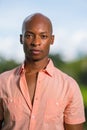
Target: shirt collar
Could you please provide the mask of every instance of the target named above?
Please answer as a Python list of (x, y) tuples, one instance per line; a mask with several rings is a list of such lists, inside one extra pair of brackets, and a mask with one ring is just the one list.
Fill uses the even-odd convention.
[(49, 62), (45, 69), (42, 71), (46, 71), (44, 72), (46, 73), (50, 76), (53, 76), (54, 66), (53, 62), (50, 58), (49, 61)]
[[(54, 69), (54, 65), (53, 62), (50, 58), (49, 61), (45, 69), (41, 70), (42, 71), (50, 76), (54, 75), (53, 74)], [(25, 63), (23, 63), (19, 68), (17, 74), (21, 75), (21, 74), (25, 73), (25, 67), (24, 69)]]

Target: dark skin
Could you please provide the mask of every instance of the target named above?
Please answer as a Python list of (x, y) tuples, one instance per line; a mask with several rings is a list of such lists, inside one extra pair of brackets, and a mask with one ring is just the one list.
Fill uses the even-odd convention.
[[(23, 43), (23, 47), (25, 55), (25, 68), (26, 72), (25, 75), (30, 97), (32, 106), (33, 106), (34, 97), (35, 93), (36, 85), (39, 71), (45, 68), (49, 61), (48, 62), (48, 58), (50, 47), (54, 42), (54, 35), (52, 35), (52, 26), (51, 21), (45, 16), (41, 14), (37, 13), (33, 15), (26, 18), (23, 24), (22, 33), (22, 35), (20, 35), (20, 41), (22, 45)], [(83, 130), (83, 124), (77, 124), (73, 125), (69, 124), (64, 124), (65, 130)]]

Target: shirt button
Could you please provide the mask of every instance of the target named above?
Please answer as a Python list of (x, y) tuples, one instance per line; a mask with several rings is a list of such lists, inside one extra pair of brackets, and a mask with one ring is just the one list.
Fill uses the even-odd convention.
[(36, 102), (38, 99), (39, 98), (35, 98)]
[(10, 102), (13, 102), (12, 98), (11, 100), (10, 98)]
[(56, 103), (57, 107), (59, 104), (57, 101)]
[(35, 119), (35, 117), (36, 116), (32, 115), (32, 119)]

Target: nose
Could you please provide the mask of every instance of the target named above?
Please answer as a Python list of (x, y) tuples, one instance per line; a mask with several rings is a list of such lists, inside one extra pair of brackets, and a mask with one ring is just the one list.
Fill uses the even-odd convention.
[(40, 46), (41, 42), (39, 36), (35, 36), (31, 44), (34, 46)]

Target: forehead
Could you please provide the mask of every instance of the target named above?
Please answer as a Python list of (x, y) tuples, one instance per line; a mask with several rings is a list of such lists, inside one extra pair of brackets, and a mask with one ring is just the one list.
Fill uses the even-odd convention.
[(36, 31), (43, 30), (48, 30), (46, 31), (50, 30), (49, 24), (46, 23), (42, 21), (35, 21), (29, 22), (30, 21), (26, 22), (25, 26), (25, 30), (38, 30)]
[(45, 17), (38, 15), (40, 16), (36, 16), (30, 17), (26, 19), (25, 20), (23, 24), (22, 32), (23, 31), (34, 29), (35, 30), (36, 28), (36, 30), (40, 29), (38, 30), (42, 29), (48, 31), (52, 32), (50, 31), (52, 31), (52, 26), (50, 20)]

